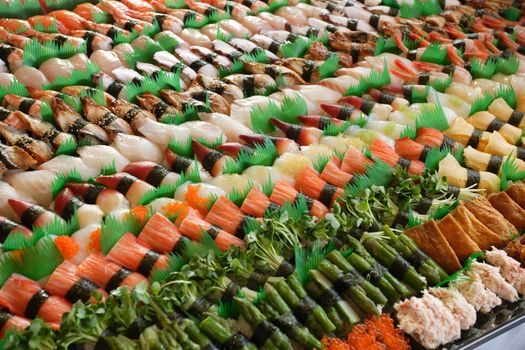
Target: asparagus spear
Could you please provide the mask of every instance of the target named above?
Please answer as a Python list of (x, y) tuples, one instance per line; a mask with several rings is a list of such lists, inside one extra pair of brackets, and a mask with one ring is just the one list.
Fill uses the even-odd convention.
[(180, 321), (184, 331), (187, 333), (191, 340), (200, 346), (201, 349), (216, 350), (217, 348), (211, 341), (197, 326), (192, 320), (185, 318)]
[[(359, 274), (355, 267), (351, 265), (349, 261), (345, 259), (343, 255), (339, 251), (333, 250), (327, 257), (328, 260), (338, 267), (345, 273), (350, 273)], [(384, 305), (388, 301), (384, 294), (368, 280), (364, 279), (362, 285), (361, 285), (367, 294), (367, 296), (371, 299), (377, 304)], [(396, 293), (395, 292), (392, 286), (392, 292)]]
[(381, 264), (389, 268), (389, 269), (395, 277), (399, 278), (417, 291), (423, 290), (426, 286), (426, 280), (418, 274), (414, 267), (412, 266), (395, 251), (395, 253), (391, 251), (392, 248), (387, 245), (382, 243), (378, 240), (369, 238), (365, 238), (363, 244), (370, 254), (376, 258)]
[(258, 346), (263, 346), (266, 342), (270, 341), (275, 348), (281, 350), (288, 350), (292, 349), (288, 337), (278, 329), (275, 325), (268, 321), (264, 314), (255, 306), (244, 298), (234, 297), (234, 300), (239, 308), (239, 311), (251, 326), (254, 333), (251, 340)]
[[(376, 265), (380, 265), (378, 261), (372, 257), (359, 240), (351, 236), (347, 236), (347, 240), (354, 249), (353, 253), (346, 259), (363, 259), (372, 266)], [(387, 270), (383, 272), (383, 277), (394, 287), (398, 294), (402, 297), (408, 297), (414, 294), (408, 286), (401, 282), (395, 277)]]
[(335, 327), (321, 307), (318, 306), (312, 299), (307, 296), (301, 300), (284, 280), (278, 282), (273, 285), (277, 291), (293, 311), (295, 316), (302, 322), (304, 320), (309, 327), (311, 323), (318, 324), (324, 332), (324, 334), (334, 332)]
[[(355, 324), (361, 320), (357, 312), (334, 290), (331, 282), (317, 270), (311, 270), (308, 272), (309, 280), (306, 285), (306, 288), (318, 303), (326, 309), (332, 308), (336, 309), (337, 314), (342, 317), (342, 322), (346, 322), (350, 324)], [(341, 323), (339, 330), (344, 327)]]
[(257, 350), (257, 347), (252, 343), (247, 340), (242, 334), (238, 333), (234, 334), (224, 322), (220, 322), (220, 320), (212, 316), (209, 316), (202, 320), (199, 326), (202, 331), (204, 332), (217, 343), (221, 345), (221, 347), (225, 347), (238, 350)]
[(318, 266), (319, 271), (335, 284), (337, 290), (347, 295), (356, 302), (356, 303), (362, 310), (368, 314), (379, 315), (380, 313), (376, 305), (367, 295), (364, 289), (361, 287), (364, 281), (360, 275), (352, 273), (345, 274), (336, 266), (326, 259), (323, 259)]
[(321, 343), (311, 334), (307, 328), (301, 326), (286, 303), (273, 287), (267, 284), (265, 288), (267, 299), (263, 304), (268, 304), (266, 308), (274, 309), (278, 316), (271, 321), (275, 324), (292, 339), (298, 343), (308, 348), (314, 348), (321, 349), (322, 347)]

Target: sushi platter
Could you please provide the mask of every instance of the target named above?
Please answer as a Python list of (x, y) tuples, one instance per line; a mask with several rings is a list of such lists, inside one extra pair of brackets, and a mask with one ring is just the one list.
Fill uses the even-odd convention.
[(0, 0), (0, 349), (196, 349), (252, 350), (473, 349), (522, 324), (525, 317), (525, 2), (507, 0)]

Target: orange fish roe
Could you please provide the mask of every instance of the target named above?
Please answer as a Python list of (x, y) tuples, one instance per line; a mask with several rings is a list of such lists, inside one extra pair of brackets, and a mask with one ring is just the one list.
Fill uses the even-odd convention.
[(330, 338), (324, 337), (321, 341), (323, 346), (323, 349), (336, 350), (350, 350), (350, 348), (348, 344), (344, 341), (340, 339), (336, 338)]
[(161, 210), (166, 216), (171, 217), (176, 217), (175, 224), (175, 225), (180, 226), (180, 224), (189, 213), (190, 210), (188, 206), (182, 202), (172, 202), (162, 207)]
[(95, 231), (91, 232), (89, 240), (88, 249), (90, 252), (95, 251), (101, 251), (101, 242), (100, 244), (101, 229), (97, 228)]
[(55, 240), (55, 244), (63, 257), (66, 260), (70, 260), (75, 257), (78, 252), (79, 252), (80, 248), (77, 242), (72, 238), (68, 236), (58, 236)]
[(192, 207), (196, 209), (204, 216), (207, 214), (208, 210), (208, 204), (207, 206), (208, 199), (199, 195), (199, 193), (201, 186), (199, 185), (188, 185), (187, 190), (185, 197), (186, 202)]
[(148, 217), (148, 209), (144, 206), (137, 206), (131, 210), (131, 214), (135, 215), (136, 218), (140, 220), (142, 225), (144, 225)]
[(388, 314), (384, 314), (379, 317), (374, 316), (369, 318), (362, 324), (356, 325), (348, 335), (346, 342), (340, 339), (334, 338), (322, 338), (323, 348), (329, 350), (360, 350), (364, 349), (371, 350), (409, 350), (410, 346), (407, 340), (401, 331), (395, 328), (392, 318)]

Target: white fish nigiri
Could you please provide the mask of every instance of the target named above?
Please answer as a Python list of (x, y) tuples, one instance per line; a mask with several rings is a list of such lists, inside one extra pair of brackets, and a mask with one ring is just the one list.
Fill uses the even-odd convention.
[(213, 178), (209, 182), (210, 184), (218, 187), (224, 190), (228, 196), (235, 189), (238, 193), (242, 193), (248, 186), (250, 182), (248, 178), (242, 175), (236, 174), (224, 174)]
[(220, 140), (221, 144), (227, 141), (227, 139), (220, 127), (211, 123), (203, 121), (188, 121), (179, 125), (182, 127), (188, 128), (190, 133), (191, 137), (196, 140), (203, 139), (211, 143)]
[(81, 175), (83, 179), (88, 179), (91, 177), (98, 175), (97, 169), (89, 166), (80, 158), (66, 155), (60, 155), (46, 162), (41, 164), (38, 169), (41, 170), (47, 170), (65, 175), (66, 175), (73, 170), (75, 170)]
[(119, 171), (131, 162), (113, 147), (102, 145), (96, 145), (92, 146), (80, 147), (77, 151), (81, 158), (87, 166), (96, 169), (98, 173), (102, 167), (110, 165), (114, 162), (117, 171)]
[(91, 224), (83, 227), (71, 235), (71, 238), (78, 244), (79, 250), (75, 256), (71, 260), (74, 264), (78, 265), (84, 261), (90, 253), (96, 251), (97, 247), (96, 241), (100, 239), (100, 224)]
[(195, 183), (187, 182), (178, 187), (174, 196), (175, 200), (186, 201), (186, 194), (188, 193), (188, 189), (192, 187), (198, 189), (197, 193), (199, 197), (204, 198), (210, 198), (214, 195), (218, 197), (226, 195), (226, 192), (221, 188), (210, 184), (204, 183)]
[(54, 179), (55, 179), (56, 173), (46, 170), (35, 170), (37, 171), (18, 172), (20, 173), (11, 174), (5, 178), (5, 181), (20, 193), (27, 197), (31, 198), (43, 207), (48, 207), (52, 200), (52, 195), (51, 186)]
[(222, 131), (226, 137), (228, 141), (233, 142), (243, 142), (239, 135), (246, 134), (251, 134), (252, 130), (248, 128), (241, 123), (227, 115), (219, 113), (199, 113), (199, 118), (204, 121), (215, 125), (219, 127)]
[(164, 158), (163, 153), (157, 145), (143, 137), (133, 135), (121, 134), (117, 134), (114, 139), (112, 146), (120, 152), (121, 154), (132, 162), (150, 160), (156, 163), (161, 164)]
[(293, 178), (290, 176), (283, 173), (279, 170), (274, 167), (262, 166), (257, 165), (249, 167), (243, 171), (243, 175), (256, 184), (260, 186), (264, 185), (270, 181), (274, 185), (281, 180), (285, 180), (293, 183)]
[(167, 148), (169, 142), (174, 139), (182, 143), (186, 141), (190, 135), (189, 129), (181, 126), (161, 123), (150, 119), (147, 119), (137, 130), (147, 139), (159, 146), (163, 150)]
[(41, 71), (36, 68), (29, 66), (22, 66), (15, 71), (14, 76), (18, 80), (24, 85), (32, 88), (41, 89), (43, 85), (49, 84), (48, 78)]

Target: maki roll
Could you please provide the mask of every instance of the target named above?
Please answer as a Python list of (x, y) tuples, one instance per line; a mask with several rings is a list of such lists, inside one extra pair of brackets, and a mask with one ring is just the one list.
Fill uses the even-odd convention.
[(99, 252), (93, 252), (78, 266), (77, 274), (82, 277), (88, 279), (108, 292), (121, 286), (132, 288), (142, 282), (147, 282), (147, 279), (142, 275), (120, 266), (114, 263)]
[(45, 290), (55, 296), (59, 296), (64, 298), (72, 303), (79, 301), (95, 303), (96, 299), (91, 294), (97, 289), (105, 299), (107, 295), (104, 291), (99, 289), (97, 285), (88, 279), (82, 277), (77, 274), (77, 266), (66, 260), (59, 265), (51, 275), (46, 283)]
[(38, 283), (24, 276), (14, 273), (9, 277), (0, 290), (0, 303), (5, 306), (13, 313), (17, 315), (32, 319), (38, 316), (46, 322), (59, 325), (63, 314), (71, 310), (71, 304), (63, 298), (49, 295)]

